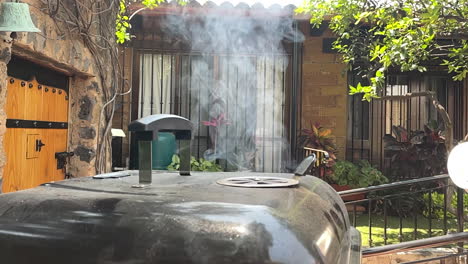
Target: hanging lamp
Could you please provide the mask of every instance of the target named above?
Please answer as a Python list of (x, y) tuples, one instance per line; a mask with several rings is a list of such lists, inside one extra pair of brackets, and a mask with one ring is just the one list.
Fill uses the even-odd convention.
[(31, 18), (29, 10), (29, 6), (25, 3), (9, 2), (5, 2), (1, 4), (0, 19), (0, 31), (9, 32), (41, 32), (34, 24)]

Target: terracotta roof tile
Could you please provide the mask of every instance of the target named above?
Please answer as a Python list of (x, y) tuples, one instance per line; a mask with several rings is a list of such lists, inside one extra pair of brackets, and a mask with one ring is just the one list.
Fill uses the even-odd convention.
[(277, 6), (283, 8), (291, 5), (296, 7), (300, 5), (304, 0), (190, 0), (190, 2), (197, 2), (203, 6), (207, 3), (214, 4), (221, 7), (225, 6), (226, 4), (232, 6), (236, 7), (239, 5), (246, 5), (252, 8), (269, 8)]
[[(160, 7), (150, 10), (144, 10), (139, 14), (146, 15), (152, 15), (183, 12), (184, 13), (198, 13), (202, 14), (210, 9), (221, 14), (246, 16), (257, 15), (268, 15), (287, 16), (292, 15), (297, 19), (304, 19), (294, 13), (294, 9), (304, 2), (304, 0), (185, 0), (189, 2), (184, 6), (189, 9), (180, 9), (181, 5), (177, 5), (180, 0), (166, 0), (167, 2), (160, 5)], [(134, 11), (142, 8), (142, 5), (137, 3), (137, 0), (132, 0), (136, 3), (129, 9)]]

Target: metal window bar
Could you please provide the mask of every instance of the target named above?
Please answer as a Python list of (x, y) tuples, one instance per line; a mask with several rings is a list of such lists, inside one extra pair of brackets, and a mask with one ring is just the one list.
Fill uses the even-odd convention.
[[(258, 55), (238, 56), (219, 54), (206, 55), (175, 53), (162, 53), (146, 51), (140, 54), (140, 76), (138, 114), (139, 118), (150, 114), (169, 113), (185, 116), (195, 123), (194, 156), (208, 158), (210, 148), (217, 147), (221, 156), (216, 156), (217, 160), (230, 160), (222, 164), (225, 170), (234, 170), (240, 166), (258, 171), (279, 172), (285, 171), (290, 158), (288, 152), (289, 140), (284, 132), (286, 128), (285, 112), (289, 112), (285, 99), (288, 85), (286, 78), (288, 55)], [(215, 128), (204, 125), (203, 121), (211, 121), (222, 113), (229, 123)], [(216, 132), (216, 142), (222, 140), (223, 144), (215, 145), (213, 138)], [(236, 67), (231, 65), (242, 65), (242, 67)], [(253, 162), (243, 162), (249, 159)], [(221, 104), (216, 106), (216, 101)]]
[[(392, 126), (399, 125), (410, 131), (423, 130), (425, 124), (432, 120), (442, 122), (430, 100), (424, 97), (419, 97), (394, 101), (375, 101), (368, 103), (361, 100), (358, 95), (349, 96), (349, 114), (348, 119), (349, 125), (347, 151), (347, 159), (351, 161), (362, 159), (368, 160), (379, 167), (387, 176), (391, 176), (399, 166), (397, 161), (393, 161), (391, 157), (386, 154), (385, 145), (382, 141), (385, 134), (392, 134)], [(402, 95), (410, 92), (430, 90), (436, 91), (441, 104), (445, 106), (452, 118), (454, 127), (454, 137), (457, 141), (463, 138), (463, 120), (466, 116), (461, 110), (466, 108), (463, 97), (463, 85), (458, 82), (453, 82), (448, 75), (438, 75), (424, 76), (411, 74), (390, 74), (386, 87), (383, 91), (383, 95)], [(431, 176), (423, 174), (422, 169), (414, 172), (402, 173), (395, 173), (399, 177), (391, 180), (399, 180)], [(354, 86), (359, 80), (351, 73), (349, 81)]]

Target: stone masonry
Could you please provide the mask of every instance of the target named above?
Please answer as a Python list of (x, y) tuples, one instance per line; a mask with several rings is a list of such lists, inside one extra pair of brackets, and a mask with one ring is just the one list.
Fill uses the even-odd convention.
[[(6, 98), (7, 65), (12, 54), (63, 74), (69, 77), (69, 94), (70, 98), (69, 113), (69, 126), (68, 151), (73, 151), (77, 154), (72, 157), (68, 166), (68, 172), (75, 177), (94, 175), (95, 171), (94, 167), (96, 154), (98, 123), (101, 107), (101, 89), (99, 80), (96, 76), (97, 72), (92, 56), (79, 38), (71, 38), (61, 30), (53, 20), (44, 12), (46, 5), (41, 0), (28, 0), (23, 2), (29, 4), (32, 18), (36, 26), (40, 29), (42, 33), (18, 33), (16, 39), (8, 43), (9, 35), (3, 34), (0, 43), (0, 98)], [(4, 164), (9, 161), (3, 149), (3, 135), (5, 131), (5, 100), (0, 100), (0, 179)], [(83, 136), (83, 131), (94, 131)]]

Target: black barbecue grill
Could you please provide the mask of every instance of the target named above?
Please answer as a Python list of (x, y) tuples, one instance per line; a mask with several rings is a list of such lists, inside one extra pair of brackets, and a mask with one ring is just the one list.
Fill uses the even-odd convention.
[[(360, 235), (350, 224), (345, 207), (340, 197), (328, 184), (313, 176), (298, 176), (315, 160), (311, 157), (296, 171), (298, 175), (281, 173), (230, 172), (217, 173), (190, 172), (190, 142), (192, 126), (189, 121), (181, 117), (170, 115), (155, 115), (138, 120), (129, 125), (139, 145), (140, 171), (124, 171), (49, 183), (33, 189), (0, 195), (0, 255), (3, 263), (171, 263), (250, 263), (254, 264), (273, 263), (322, 263), (327, 264), (360, 263)], [(181, 172), (151, 171), (151, 148), (147, 144), (157, 136), (157, 131), (172, 131), (181, 142)]]

